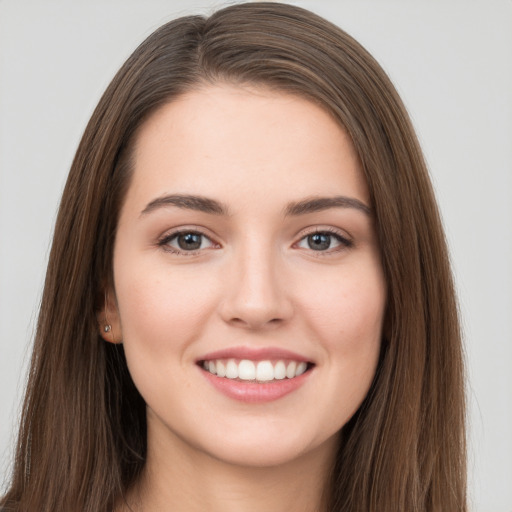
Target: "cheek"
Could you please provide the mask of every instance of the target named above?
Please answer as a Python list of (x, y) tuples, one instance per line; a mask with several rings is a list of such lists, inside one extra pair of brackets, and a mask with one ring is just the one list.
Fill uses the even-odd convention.
[(213, 293), (216, 289), (215, 282), (201, 271), (196, 271), (194, 279), (185, 268), (173, 269), (166, 265), (154, 261), (150, 264), (139, 260), (132, 264), (126, 264), (118, 265), (115, 280), (124, 349), (128, 367), (134, 383), (148, 405), (156, 410), (162, 408), (162, 399), (171, 408), (181, 409), (183, 405), (178, 396), (169, 390), (185, 389), (193, 385), (192, 377), (190, 349), (198, 339), (202, 337), (210, 319), (214, 300)]
[(332, 350), (357, 350), (367, 344), (373, 345), (375, 341), (380, 342), (386, 299), (386, 288), (380, 267), (373, 266), (359, 268), (352, 268), (333, 276), (327, 276), (325, 280), (316, 283), (317, 287), (316, 293), (304, 290), (304, 306), (305, 313), (317, 330), (322, 331), (324, 340)]
[[(183, 348), (197, 338), (205, 327), (206, 319), (210, 316), (214, 301), (216, 286), (213, 274), (199, 271), (192, 276), (184, 269), (169, 268), (166, 264), (119, 266), (120, 270), (116, 276), (116, 290), (124, 345), (136, 345), (142, 350), (151, 350), (158, 358), (168, 353), (170, 347), (174, 349)], [(127, 271), (123, 272), (124, 267)]]
[(376, 265), (362, 265), (361, 267), (351, 266), (350, 271), (342, 272), (323, 281), (320, 293), (305, 293), (303, 313), (309, 329), (318, 341), (324, 354), (324, 360), (330, 368), (331, 389), (335, 390), (338, 395), (334, 400), (343, 399), (355, 411), (366, 394), (374, 377), (380, 351), (383, 321), (386, 299), (386, 288), (380, 267)]

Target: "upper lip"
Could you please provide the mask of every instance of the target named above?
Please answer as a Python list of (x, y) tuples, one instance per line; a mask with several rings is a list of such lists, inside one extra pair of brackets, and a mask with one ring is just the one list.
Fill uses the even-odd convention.
[(310, 359), (289, 350), (276, 347), (260, 347), (238, 346), (240, 347), (235, 347), (223, 349), (211, 352), (199, 358), (196, 362), (223, 359), (246, 359), (255, 361), (270, 360), (281, 360), (283, 359), (301, 362), (312, 362)]

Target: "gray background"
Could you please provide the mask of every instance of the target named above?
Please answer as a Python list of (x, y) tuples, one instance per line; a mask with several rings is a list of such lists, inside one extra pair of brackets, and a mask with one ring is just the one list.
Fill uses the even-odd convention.
[[(330, 19), (353, 35), (374, 54), (393, 79), (412, 116), (429, 163), (447, 231), (459, 293), (465, 333), (469, 378), (470, 489), (473, 512), (512, 512), (512, 498), (512, 140), (512, 2), (508, 0), (319, 0), (294, 2)], [(55, 214), (63, 184), (81, 134), (94, 107), (113, 74), (138, 43), (160, 24), (178, 15), (210, 11), (226, 3), (201, 1), (67, 0), (56, 1), (0, 0), (0, 481), (7, 476), (19, 407)]]

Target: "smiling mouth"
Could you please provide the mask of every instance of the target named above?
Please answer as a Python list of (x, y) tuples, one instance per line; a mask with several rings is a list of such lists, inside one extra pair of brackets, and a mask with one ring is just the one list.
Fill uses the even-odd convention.
[(199, 366), (209, 373), (218, 377), (239, 381), (266, 383), (274, 382), (287, 379), (293, 379), (301, 375), (310, 370), (314, 365), (310, 363), (302, 361), (286, 360), (266, 360), (254, 361), (247, 359), (235, 360), (237, 359), (217, 359), (213, 360), (203, 360), (198, 362)]

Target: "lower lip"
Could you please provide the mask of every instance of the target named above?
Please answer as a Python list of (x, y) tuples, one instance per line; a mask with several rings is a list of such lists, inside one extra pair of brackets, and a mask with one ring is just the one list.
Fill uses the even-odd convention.
[(242, 381), (219, 377), (204, 370), (200, 369), (209, 382), (219, 391), (228, 397), (242, 402), (253, 403), (261, 403), (275, 401), (295, 391), (303, 385), (309, 377), (312, 370), (310, 369), (300, 376), (289, 379), (276, 380), (264, 383), (260, 383), (252, 381)]

